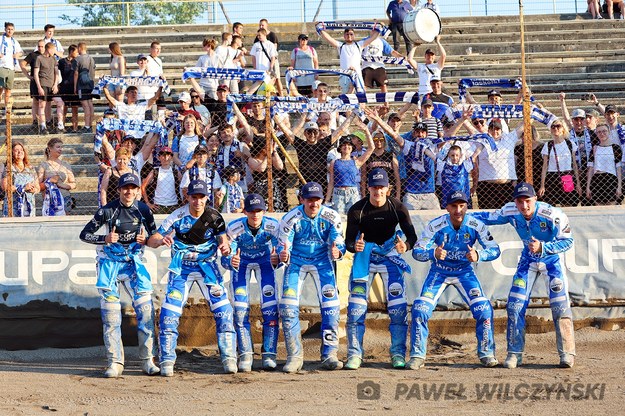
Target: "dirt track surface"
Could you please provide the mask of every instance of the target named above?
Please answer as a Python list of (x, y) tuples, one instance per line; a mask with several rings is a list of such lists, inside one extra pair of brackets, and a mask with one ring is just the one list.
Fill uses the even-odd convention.
[[(574, 369), (559, 369), (553, 333), (528, 335), (523, 367), (512, 370), (500, 366), (490, 369), (480, 367), (475, 353), (476, 343), (474, 337), (468, 334), (431, 339), (426, 367), (417, 371), (393, 370), (388, 363), (388, 335), (384, 330), (369, 331), (366, 335), (366, 359), (361, 370), (327, 372), (318, 368), (319, 340), (312, 338), (305, 339), (306, 362), (301, 373), (291, 375), (257, 370), (246, 374), (224, 375), (214, 348), (180, 351), (174, 378), (145, 377), (139, 370), (135, 347), (127, 348), (127, 362), (123, 377), (118, 379), (103, 379), (101, 375), (104, 365), (103, 348), (49, 349), (30, 351), (0, 351), (0, 378), (3, 399), (0, 403), (0, 415), (58, 414), (67, 415), (205, 415), (209, 414), (230, 415), (300, 414), (304, 415), (401, 414), (476, 414), (522, 415), (537, 412), (556, 412), (561, 415), (588, 414), (622, 415), (625, 395), (625, 330), (603, 331), (593, 328), (585, 328), (576, 332), (577, 358)], [(505, 357), (505, 341), (503, 335), (497, 335), (497, 357), (501, 362)], [(358, 390), (358, 384), (369, 382), (369, 388)], [(280, 345), (279, 358), (284, 359), (284, 345)], [(345, 355), (345, 344), (341, 341), (341, 357)]]

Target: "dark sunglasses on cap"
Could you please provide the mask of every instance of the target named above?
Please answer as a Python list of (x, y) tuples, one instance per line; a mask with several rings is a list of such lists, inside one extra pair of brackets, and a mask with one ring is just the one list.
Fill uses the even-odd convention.
[(482, 119), (481, 120), (475, 119), (477, 120), (473, 120), (472, 124), (475, 125), (485, 125), (485, 123), (486, 121)]

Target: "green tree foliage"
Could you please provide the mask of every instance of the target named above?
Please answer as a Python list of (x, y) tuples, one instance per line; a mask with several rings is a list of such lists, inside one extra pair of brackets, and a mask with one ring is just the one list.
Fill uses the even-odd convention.
[[(67, 4), (72, 4), (84, 10), (83, 17), (73, 18), (67, 15), (61, 15), (61, 19), (70, 23), (86, 27), (101, 26), (144, 25), (175, 24), (187, 24), (194, 23), (196, 18), (203, 13), (207, 6), (207, 2), (192, 2), (152, 1), (148, 3), (131, 0), (66, 0)], [(128, 16), (130, 21), (127, 21)]]

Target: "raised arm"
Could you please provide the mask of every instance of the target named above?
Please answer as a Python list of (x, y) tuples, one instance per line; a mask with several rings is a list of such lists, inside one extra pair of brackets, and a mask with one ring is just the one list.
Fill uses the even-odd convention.
[(329, 35), (326, 30), (321, 30), (321, 32), (319, 33), (322, 38), (331, 45), (337, 48), (340, 46), (339, 42)]
[(440, 41), (440, 35), (436, 36), (435, 41), (438, 47), (439, 51), (439, 58), (437, 62), (437, 65), (441, 71), (442, 71), (445, 65), (446, 57), (447, 56), (445, 48), (443, 46)]
[(106, 86), (103, 90), (104, 95), (108, 102), (114, 107), (119, 103), (119, 101), (113, 97), (107, 87)]

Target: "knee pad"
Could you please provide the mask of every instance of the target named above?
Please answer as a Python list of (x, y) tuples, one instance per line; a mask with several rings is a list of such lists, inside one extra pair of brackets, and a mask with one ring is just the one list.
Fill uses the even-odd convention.
[(234, 323), (238, 326), (243, 326), (248, 320), (249, 313), (249, 309), (247, 308), (239, 307), (235, 307), (234, 310)]
[(159, 321), (160, 325), (161, 331), (168, 329), (177, 329), (179, 322), (180, 314), (165, 308), (161, 308), (160, 319)]
[(508, 316), (508, 317), (517, 316), (521, 314), (521, 312), (524, 308), (524, 301), (522, 300), (517, 300), (509, 299), (506, 308)]
[(430, 308), (428, 304), (422, 301), (416, 300), (413, 305), (411, 310), (412, 320), (415, 322), (420, 322), (427, 323), (431, 314)]
[(493, 313), (491, 304), (487, 299), (482, 301), (478, 302), (471, 306), (471, 311), (475, 320), (479, 321), (483, 321), (491, 317)]
[(388, 307), (387, 310), (390, 319), (392, 323), (401, 323), (405, 322), (407, 315), (407, 303), (399, 303)]

